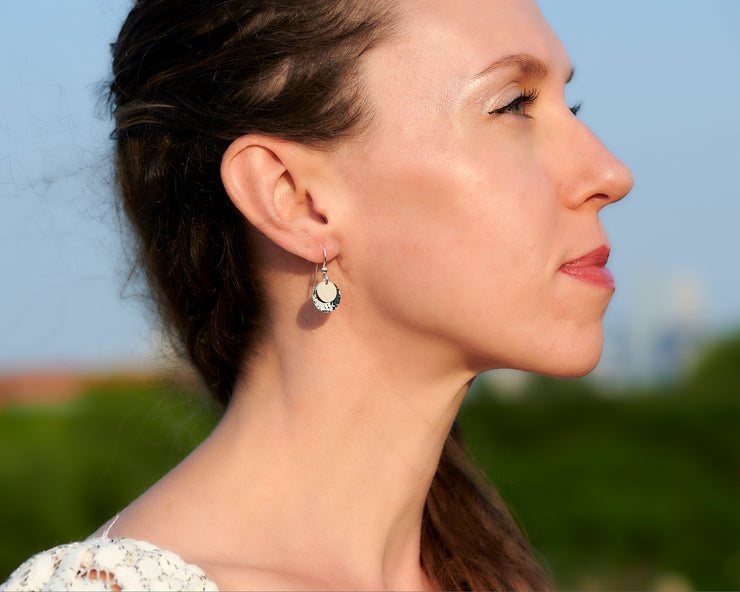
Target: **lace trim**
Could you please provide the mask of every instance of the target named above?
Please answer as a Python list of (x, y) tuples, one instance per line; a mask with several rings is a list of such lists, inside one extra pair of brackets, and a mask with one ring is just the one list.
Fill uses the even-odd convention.
[(21, 565), (0, 588), (0, 591), (11, 590), (93, 590), (118, 592), (124, 590), (183, 590), (218, 591), (217, 586), (198, 566), (186, 563), (174, 552), (161, 549), (147, 542), (124, 538), (109, 538), (97, 537), (89, 540), (59, 546), (34, 556)]

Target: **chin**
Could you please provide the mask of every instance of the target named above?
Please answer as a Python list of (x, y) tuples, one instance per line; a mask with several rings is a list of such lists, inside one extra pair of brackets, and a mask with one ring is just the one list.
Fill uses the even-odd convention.
[(590, 340), (585, 340), (579, 343), (573, 345), (560, 353), (557, 357), (557, 363), (551, 367), (551, 371), (544, 373), (554, 377), (563, 378), (580, 378), (590, 373), (597, 365), (601, 357), (603, 346), (603, 332), (599, 331), (599, 335)]
[(547, 375), (557, 378), (571, 379), (580, 378), (590, 373), (596, 366), (598, 362), (598, 358), (595, 363), (565, 369), (551, 373)]
[(576, 339), (570, 339), (566, 342), (560, 342), (546, 351), (530, 358), (529, 363), (520, 364), (517, 369), (557, 378), (580, 378), (590, 373), (597, 365), (600, 359), (603, 347), (603, 331), (597, 331), (592, 335)]

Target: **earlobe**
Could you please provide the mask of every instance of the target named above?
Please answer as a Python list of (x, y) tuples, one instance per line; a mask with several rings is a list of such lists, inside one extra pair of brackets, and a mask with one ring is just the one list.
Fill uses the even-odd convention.
[(302, 160), (301, 151), (288, 142), (257, 135), (248, 135), (235, 140), (226, 151), (222, 160), (221, 175), (225, 190), (234, 204), (251, 224), (283, 249), (310, 261), (316, 261), (323, 256), (323, 248), (333, 252), (333, 242), (327, 234), (328, 218), (327, 213), (318, 211), (311, 196), (309, 168)]

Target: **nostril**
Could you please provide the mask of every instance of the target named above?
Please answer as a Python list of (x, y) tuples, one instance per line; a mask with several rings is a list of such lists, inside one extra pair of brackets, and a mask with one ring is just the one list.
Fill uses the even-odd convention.
[(596, 204), (600, 208), (601, 208), (617, 200), (604, 193), (596, 193), (587, 199), (586, 201)]

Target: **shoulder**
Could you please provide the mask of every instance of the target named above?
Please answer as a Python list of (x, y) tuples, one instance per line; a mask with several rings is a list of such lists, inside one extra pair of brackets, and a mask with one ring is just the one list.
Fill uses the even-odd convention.
[(84, 541), (61, 545), (33, 556), (13, 572), (8, 580), (0, 586), (0, 590), (188, 590), (216, 591), (217, 587), (198, 566), (186, 563), (174, 552), (161, 549), (147, 542), (124, 538), (108, 538), (98, 537)]

